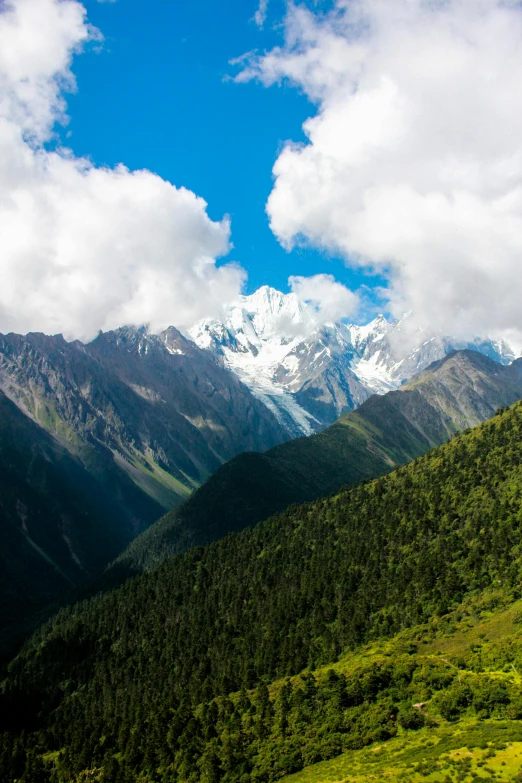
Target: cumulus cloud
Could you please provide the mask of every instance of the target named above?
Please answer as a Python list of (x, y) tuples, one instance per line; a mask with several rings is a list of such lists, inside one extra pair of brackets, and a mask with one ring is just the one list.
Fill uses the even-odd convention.
[(290, 79), (317, 105), (316, 113), (303, 124), (308, 143), (286, 145), (274, 165), (275, 184), (266, 206), (272, 229), (283, 245), (289, 248), (303, 240), (344, 255), (348, 262), (388, 273), (390, 308), (397, 317), (407, 310), (413, 310), (412, 326), (435, 328), (461, 335), (507, 332), (522, 333), (522, 111), (522, 3), (513, 0), (336, 0), (333, 10), (323, 15), (300, 5), (289, 5), (285, 45), (249, 62), (237, 78), (241, 81), (257, 78), (267, 85)]
[(229, 219), (215, 222), (208, 217), (205, 202), (187, 189), (175, 187), (150, 171), (129, 171), (124, 165), (102, 169), (66, 150), (51, 151), (46, 143), (51, 140), (56, 122), (66, 122), (64, 92), (75, 88), (71, 65), (73, 54), (101, 35), (87, 23), (85, 8), (75, 0), (9, 0), (0, 9), (0, 330), (62, 332), (69, 338), (91, 339), (99, 329), (113, 328), (126, 323), (147, 323), (154, 331), (172, 324), (184, 328), (205, 315), (218, 314), (223, 304), (237, 298), (245, 278), (244, 270), (232, 264), (216, 266), (216, 258), (229, 252)]
[(320, 323), (329, 323), (336, 322), (342, 319), (354, 316), (357, 312), (359, 307), (359, 300), (358, 295), (337, 281), (331, 274), (318, 274), (310, 277), (296, 276), (291, 276), (288, 281), (290, 288), (299, 298), (310, 306), (314, 312), (316, 321)]

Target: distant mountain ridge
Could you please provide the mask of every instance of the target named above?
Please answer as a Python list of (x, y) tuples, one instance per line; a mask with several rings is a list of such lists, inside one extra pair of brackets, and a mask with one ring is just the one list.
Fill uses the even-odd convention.
[[(146, 330), (129, 327), (102, 334), (89, 344), (65, 341), (62, 336), (0, 334), (0, 389), (23, 411), (56, 437), (71, 453), (75, 454), (101, 482), (110, 482), (113, 493), (125, 499), (123, 484), (130, 480), (140, 491), (153, 499), (159, 513), (183, 499), (222, 463), (236, 454), (249, 449), (264, 450), (289, 437), (271, 412), (229, 371), (172, 327), (159, 335), (148, 334)], [(137, 529), (150, 522), (134, 516)]]
[(190, 494), (194, 488), (232, 456), (250, 449), (263, 450), (285, 440), (289, 436), (269, 410), (231, 372), (173, 328), (157, 336), (133, 327), (103, 334), (87, 345), (41, 334), (0, 335), (0, 605), (0, 634), (19, 624), (106, 566), (137, 534)]
[(113, 574), (150, 569), (169, 557), (192, 547), (203, 545), (263, 520), (293, 504), (312, 500), (336, 492), (344, 485), (354, 485), (368, 478), (374, 478), (412, 460), (444, 442), (456, 432), (476, 425), (491, 417), (499, 407), (510, 405), (522, 397), (522, 358), (505, 367), (475, 351), (453, 352), (432, 365), (399, 389), (381, 396), (373, 395), (356, 410), (344, 415), (335, 423), (319, 434), (290, 441), (262, 454), (254, 453), (240, 455), (224, 465), (182, 505), (169, 513), (132, 542), (113, 567)]
[(195, 325), (189, 332), (199, 346), (215, 354), (274, 412), (293, 437), (320, 431), (344, 413), (354, 409), (373, 393), (383, 393), (397, 388), (415, 374), (453, 350), (471, 348), (504, 364), (511, 362), (516, 356), (506, 343), (491, 340), (459, 341), (449, 336), (417, 332), (414, 343), (403, 334), (405, 321), (390, 323), (382, 314), (365, 326), (342, 323), (320, 324), (313, 308), (299, 299), (295, 293), (284, 294), (265, 285), (252, 295), (242, 297), (231, 307), (222, 320), (206, 319)]

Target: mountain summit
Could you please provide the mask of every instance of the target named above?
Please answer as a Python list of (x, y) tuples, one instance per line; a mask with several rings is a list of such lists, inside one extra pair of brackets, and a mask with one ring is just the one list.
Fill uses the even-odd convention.
[(490, 340), (459, 341), (451, 337), (418, 331), (413, 338), (405, 333), (405, 319), (391, 323), (381, 314), (366, 325), (322, 322), (313, 306), (299, 299), (295, 293), (286, 294), (264, 285), (252, 295), (240, 297), (237, 303), (229, 308), (222, 320), (206, 319), (196, 324), (190, 331), (190, 335), (200, 348), (209, 350), (217, 356), (269, 407), (293, 437), (320, 431), (343, 414), (357, 407), (373, 393), (383, 393), (397, 388), (434, 361), (440, 360), (454, 349), (474, 349), (505, 365), (516, 357), (507, 344)]

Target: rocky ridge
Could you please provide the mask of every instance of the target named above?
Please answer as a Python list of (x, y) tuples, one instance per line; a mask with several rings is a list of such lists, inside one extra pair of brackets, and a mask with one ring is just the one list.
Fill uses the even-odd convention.
[[(172, 327), (159, 335), (152, 335), (143, 330), (129, 327), (99, 335), (92, 343), (68, 342), (61, 337), (38, 334), (0, 336), (0, 389), (27, 415), (56, 437), (58, 441), (83, 463), (102, 485), (109, 486), (127, 510), (136, 532), (185, 497), (221, 464), (242, 451), (267, 449), (289, 437), (271, 412), (227, 369)], [(154, 500), (153, 518), (145, 518), (134, 509), (136, 492)]]

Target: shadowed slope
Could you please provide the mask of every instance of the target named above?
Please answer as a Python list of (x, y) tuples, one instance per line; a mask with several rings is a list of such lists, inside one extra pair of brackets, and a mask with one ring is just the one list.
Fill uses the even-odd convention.
[[(88, 472), (79, 459), (75, 458), (41, 427), (24, 414), (0, 391), (0, 641), (15, 626), (21, 625), (34, 614), (73, 586), (85, 581), (89, 576), (103, 568), (108, 558), (117, 554), (130, 538), (130, 529), (122, 524), (116, 499), (104, 490)], [(142, 502), (151, 504), (148, 513), (154, 513), (154, 503), (145, 496)], [(136, 491), (129, 479), (129, 492)]]

